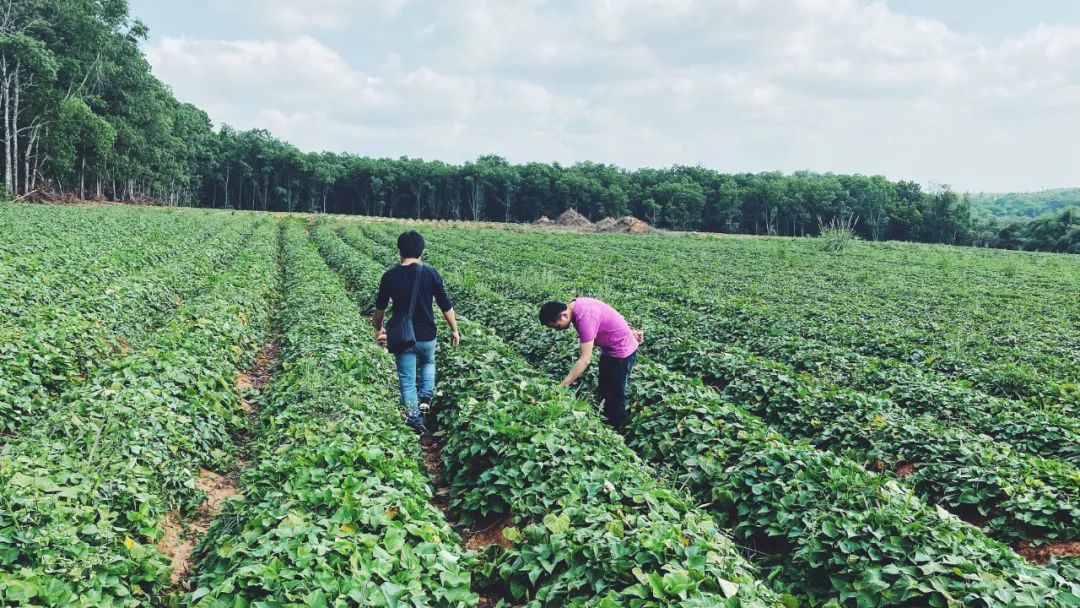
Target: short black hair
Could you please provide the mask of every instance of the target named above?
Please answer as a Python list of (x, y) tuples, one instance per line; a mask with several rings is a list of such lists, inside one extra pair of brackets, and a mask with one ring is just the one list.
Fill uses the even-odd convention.
[(557, 321), (562, 313), (567, 309), (567, 305), (561, 302), (551, 301), (542, 305), (540, 309), (539, 316), (540, 321), (543, 325), (548, 326)]
[(397, 247), (402, 258), (419, 258), (422, 254), (425, 248), (425, 242), (422, 236), (417, 231), (412, 230), (402, 233), (397, 240)]

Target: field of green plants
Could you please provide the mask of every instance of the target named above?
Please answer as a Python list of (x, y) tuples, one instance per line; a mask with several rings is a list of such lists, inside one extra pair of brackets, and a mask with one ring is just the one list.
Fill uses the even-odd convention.
[[(812, 240), (594, 234), (323, 217), (116, 207), (53, 207), (0, 204), (0, 604), (7, 606), (157, 606), (210, 608), (311, 606), (874, 607), (1080, 607), (1080, 257), (858, 241), (832, 252)], [(440, 342), (434, 435), (415, 436), (399, 414), (393, 358), (375, 344), (368, 318), (382, 271), (397, 262), (395, 237), (408, 226), (421, 230), (428, 242), (427, 260), (442, 272), (464, 330), (461, 348)], [(540, 327), (535, 314), (542, 301), (597, 296), (617, 307), (646, 337), (630, 386), (631, 419), (621, 435), (602, 424), (588, 374), (574, 391), (557, 386), (576, 355), (576, 335)]]

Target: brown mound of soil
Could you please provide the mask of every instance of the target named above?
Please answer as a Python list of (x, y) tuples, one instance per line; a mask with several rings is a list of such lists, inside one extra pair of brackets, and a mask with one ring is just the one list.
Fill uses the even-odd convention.
[(617, 221), (611, 218), (604, 218), (595, 223), (595, 228), (600, 232), (608, 232), (612, 230), (616, 225)]
[(646, 222), (632, 216), (625, 216), (617, 221), (613, 221), (607, 228), (600, 228), (605, 232), (611, 232), (631, 234), (649, 234), (657, 232), (653, 227)]
[(555, 222), (558, 226), (574, 228), (580, 228), (591, 227), (592, 223), (585, 217), (573, 209), (568, 209), (559, 216)]
[(1045, 564), (1049, 561), (1051, 557), (1071, 558), (1080, 556), (1080, 542), (1072, 541), (1071, 542), (1053, 543), (1034, 547), (1026, 542), (1021, 542), (1017, 548), (1017, 552), (1026, 559), (1037, 564)]

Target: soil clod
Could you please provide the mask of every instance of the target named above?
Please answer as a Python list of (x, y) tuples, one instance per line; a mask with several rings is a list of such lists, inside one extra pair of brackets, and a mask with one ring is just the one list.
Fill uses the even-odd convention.
[(898, 477), (903, 478), (913, 474), (916, 470), (915, 464), (911, 462), (906, 462), (901, 464), (895, 469), (895, 473)]

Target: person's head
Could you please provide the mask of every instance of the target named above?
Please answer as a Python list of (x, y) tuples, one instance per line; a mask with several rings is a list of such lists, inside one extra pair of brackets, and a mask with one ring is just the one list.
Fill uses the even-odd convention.
[(552, 301), (545, 303), (541, 308), (539, 314), (540, 322), (547, 327), (559, 330), (565, 330), (569, 328), (571, 323), (571, 315), (567, 305), (565, 303)]
[(411, 258), (420, 258), (425, 248), (425, 242), (422, 236), (416, 231), (411, 230), (403, 233), (397, 238), (397, 248), (402, 259)]

